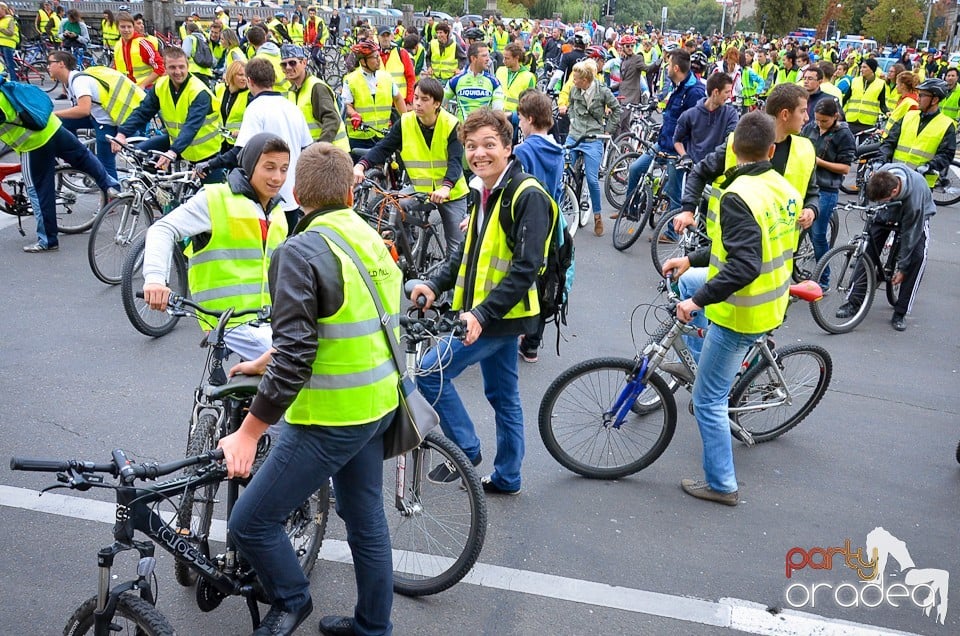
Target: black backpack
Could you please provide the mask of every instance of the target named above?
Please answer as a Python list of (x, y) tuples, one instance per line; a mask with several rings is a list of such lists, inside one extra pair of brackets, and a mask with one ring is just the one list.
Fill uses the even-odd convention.
[(512, 204), (521, 188), (535, 187), (543, 192), (551, 201), (554, 217), (550, 241), (543, 268), (537, 278), (537, 286), (541, 317), (545, 323), (553, 323), (557, 325), (557, 338), (556, 349), (559, 356), (560, 330), (561, 324), (566, 326), (569, 295), (573, 283), (575, 271), (575, 250), (574, 241), (556, 203), (534, 176), (523, 173), (507, 182), (500, 197), (501, 211), (499, 217), (502, 229), (508, 238), (512, 237), (513, 223)]
[(199, 66), (206, 69), (212, 69), (215, 63), (211, 48), (204, 37), (198, 33), (192, 33), (195, 43), (193, 50), (193, 61)]

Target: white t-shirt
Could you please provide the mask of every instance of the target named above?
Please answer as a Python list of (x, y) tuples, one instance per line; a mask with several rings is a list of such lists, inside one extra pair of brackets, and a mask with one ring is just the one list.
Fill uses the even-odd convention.
[(98, 124), (111, 125), (117, 125), (101, 106), (101, 84), (95, 78), (81, 74), (81, 71), (72, 71), (69, 76), (68, 83), (68, 96), (73, 105), (77, 105), (78, 101), (80, 97), (88, 96), (92, 99), (91, 111), (91, 115)]
[[(372, 96), (376, 96), (377, 85), (378, 83), (376, 73), (371, 73), (361, 69), (361, 73), (365, 80)], [(344, 82), (341, 87), (341, 96), (344, 104), (353, 104), (355, 101), (348, 83)], [(392, 97), (396, 98), (399, 94), (399, 88), (395, 82), (392, 85)]]
[(286, 211), (293, 210), (298, 207), (293, 195), (295, 180), (296, 163), (302, 149), (313, 143), (307, 123), (300, 109), (283, 95), (260, 95), (249, 102), (246, 108), (235, 145), (242, 148), (252, 136), (262, 132), (269, 132), (282, 138), (290, 148), (290, 163), (285, 182), (279, 193), (283, 199), (282, 208)]

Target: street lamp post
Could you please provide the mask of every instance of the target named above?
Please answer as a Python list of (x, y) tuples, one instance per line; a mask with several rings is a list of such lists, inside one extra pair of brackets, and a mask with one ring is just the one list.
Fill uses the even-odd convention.
[(928, 8), (925, 25), (922, 40), (928, 40), (928, 34), (931, 17), (933, 5), (938, 1), (936, 0), (929, 0), (928, 4)]

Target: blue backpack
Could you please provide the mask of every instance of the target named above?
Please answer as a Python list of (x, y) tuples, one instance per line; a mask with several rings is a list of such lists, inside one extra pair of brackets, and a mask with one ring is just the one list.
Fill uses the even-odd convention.
[(38, 87), (31, 84), (7, 80), (5, 76), (0, 73), (0, 91), (10, 103), (17, 114), (20, 123), (15, 121), (6, 123), (20, 126), (29, 130), (38, 131), (45, 128), (53, 111), (53, 103), (49, 96)]

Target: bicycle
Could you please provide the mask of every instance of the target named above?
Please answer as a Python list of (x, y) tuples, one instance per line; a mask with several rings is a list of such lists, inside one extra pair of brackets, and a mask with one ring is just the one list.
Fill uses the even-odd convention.
[[(677, 410), (673, 392), (681, 382), (691, 392), (698, 367), (681, 336), (700, 331), (676, 318), (675, 309), (679, 296), (663, 282), (660, 289), (668, 293), (668, 301), (662, 308), (670, 315), (660, 323), (647, 346), (633, 359), (614, 357), (595, 358), (577, 364), (560, 374), (547, 389), (539, 409), (539, 433), (548, 451), (563, 467), (585, 477), (596, 479), (619, 479), (648, 467), (667, 449), (676, 428)], [(762, 334), (749, 348), (730, 391), (729, 408), (731, 435), (749, 446), (773, 440), (795, 427), (817, 406), (828, 388), (832, 375), (832, 359), (825, 349), (809, 344), (774, 347), (769, 334)], [(672, 349), (684, 364), (686, 378), (675, 380), (672, 387), (659, 373), (659, 367)], [(815, 303), (821, 292), (818, 285), (808, 282), (790, 287), (791, 297)]]
[[(80, 171), (66, 165), (62, 165), (56, 169), (54, 179), (58, 231), (65, 234), (77, 234), (85, 232), (92, 227), (97, 213), (103, 206), (106, 199), (105, 195), (97, 186), (91, 177)], [(0, 163), (0, 211), (17, 217), (19, 234), (24, 237), (26, 233), (22, 226), (22, 218), (34, 216), (33, 206), (27, 193), (26, 184), (20, 179), (9, 178), (22, 173), (22, 163)]]
[[(163, 312), (152, 310), (141, 297), (137, 296), (138, 292), (142, 294), (144, 282), (142, 271), (144, 257), (146, 234), (142, 233), (129, 247), (121, 272), (121, 298), (125, 314), (137, 331), (149, 337), (158, 338), (171, 332), (181, 317), (169, 311)], [(187, 259), (183, 252), (183, 246), (178, 244), (173, 250), (167, 283), (172, 292), (181, 296), (187, 296), (189, 292), (187, 273)]]
[[(653, 158), (646, 172), (641, 176), (635, 189), (625, 200), (616, 216), (612, 237), (614, 247), (620, 251), (624, 251), (633, 245), (647, 226), (654, 228), (657, 217), (661, 217), (669, 210), (670, 204), (667, 187), (670, 174), (666, 164), (676, 158), (674, 154), (658, 151), (653, 144), (642, 140), (641, 144)], [(620, 158), (629, 165), (640, 158), (643, 154), (630, 154)], [(681, 168), (677, 166), (678, 177), (682, 179)]]
[[(876, 256), (871, 248), (870, 229), (879, 213), (899, 206), (900, 202), (891, 202), (865, 206), (845, 203), (837, 209), (858, 212), (864, 222), (861, 232), (852, 238), (849, 244), (833, 248), (820, 259), (813, 276), (825, 289), (824, 300), (811, 304), (810, 310), (814, 320), (821, 328), (830, 333), (837, 334), (849, 332), (863, 321), (873, 302), (878, 282), (886, 283), (886, 297), (891, 306), (895, 305), (899, 297), (899, 286), (891, 283), (899, 253), (899, 228), (894, 224), (885, 224), (891, 231), (880, 254)], [(851, 304), (854, 309), (853, 314), (838, 316), (842, 306)]]
[(586, 184), (585, 159), (583, 153), (577, 153), (576, 159), (571, 160), (571, 151), (575, 149), (581, 144), (601, 138), (596, 135), (586, 135), (571, 145), (563, 147), (564, 157), (564, 169), (562, 178), (563, 190), (558, 206), (566, 221), (571, 237), (575, 236), (577, 230), (587, 225), (592, 217), (589, 189)]
[(50, 45), (39, 40), (35, 40), (25, 44), (23, 48), (14, 50), (14, 59), (16, 63), (16, 80), (36, 85), (49, 94), (61, 86), (60, 82), (50, 77), (48, 69), (47, 55), (55, 49)]
[(369, 223), (382, 237), (403, 274), (405, 280), (430, 278), (447, 259), (446, 245), (442, 232), (442, 225), (437, 206), (430, 201), (429, 194), (403, 191), (394, 192), (383, 189), (373, 180), (367, 178), (355, 190), (355, 211)]
[[(865, 143), (858, 146), (857, 155), (856, 170), (852, 169), (841, 183), (840, 190), (847, 194), (856, 195), (858, 205), (865, 205), (867, 201), (865, 193), (866, 184), (880, 164), (878, 160), (880, 145), (879, 140), (872, 143)], [(944, 207), (950, 206), (960, 202), (960, 160), (953, 158), (944, 175), (938, 175), (936, 182), (931, 187), (931, 194), (934, 202), (937, 206)]]
[[(222, 363), (231, 353), (225, 341), (229, 322), (236, 317), (253, 316), (261, 324), (269, 319), (269, 307), (240, 310), (213, 311), (182, 296), (172, 295), (169, 301), (170, 311), (181, 316), (208, 316), (217, 320), (201, 344), (208, 350), (201, 383), (194, 391), (194, 402), (187, 436), (186, 457), (195, 456), (216, 448), (221, 438), (238, 430), (257, 390), (260, 376), (238, 376), (228, 379)], [(329, 487), (325, 484), (293, 511), (287, 520), (287, 530), (303, 570), (308, 576), (316, 561), (328, 519)], [(176, 516), (176, 533), (185, 538), (206, 556), (210, 556), (210, 531), (220, 482), (211, 482), (198, 491), (188, 491), (181, 497)], [(198, 582), (198, 597), (210, 602), (222, 600), (223, 596), (203, 578), (198, 581), (197, 573), (184, 562), (175, 561), (174, 570), (176, 581), (187, 588)], [(268, 433), (261, 440), (251, 477), (269, 452), (271, 439)], [(239, 482), (231, 479), (228, 483), (227, 517), (239, 495)], [(224, 559), (228, 563), (234, 562), (237, 556), (232, 545), (228, 542)], [(191, 476), (196, 469), (186, 468), (185, 477)]]
[(123, 276), (123, 264), (130, 249), (153, 222), (172, 208), (173, 202), (185, 200), (194, 194), (200, 187), (192, 171), (185, 171), (166, 174), (157, 172), (152, 162), (161, 154), (157, 151), (149, 153), (138, 150), (130, 144), (146, 140), (146, 138), (132, 138), (121, 144), (121, 155), (129, 171), (121, 175), (122, 194), (105, 205), (97, 214), (92, 227), (87, 250), (88, 262), (96, 278), (108, 285), (121, 284)]

